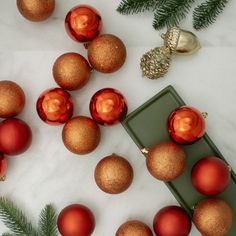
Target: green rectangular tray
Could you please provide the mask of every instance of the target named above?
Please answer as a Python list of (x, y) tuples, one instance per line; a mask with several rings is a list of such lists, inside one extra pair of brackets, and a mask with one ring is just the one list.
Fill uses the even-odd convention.
[[(170, 113), (175, 109), (185, 104), (184, 102), (172, 86), (168, 86), (133, 112), (128, 115), (122, 123), (124, 127), (139, 149), (148, 148), (159, 142), (170, 140), (167, 130), (167, 119)], [(206, 133), (203, 138), (191, 145), (182, 145), (187, 155), (187, 167), (185, 172), (175, 180), (170, 182), (166, 182), (166, 184), (179, 203), (189, 214), (192, 218), (193, 206), (198, 202), (206, 197), (197, 192), (193, 187), (191, 181), (191, 170), (193, 166), (197, 161), (206, 156), (213, 155), (217, 156), (226, 161), (225, 159), (216, 146)], [(236, 236), (236, 225), (235, 221), (236, 217), (236, 174), (232, 171), (230, 184), (224, 193), (217, 196), (227, 201), (232, 208), (234, 213), (234, 224), (227, 236)]]

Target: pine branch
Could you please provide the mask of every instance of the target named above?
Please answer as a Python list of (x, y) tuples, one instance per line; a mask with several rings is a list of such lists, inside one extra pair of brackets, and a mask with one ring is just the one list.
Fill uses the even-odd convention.
[(57, 216), (55, 210), (52, 205), (46, 205), (46, 207), (41, 211), (39, 223), (39, 235), (42, 236), (57, 236), (57, 227), (56, 222)]
[(2, 236), (16, 236), (13, 234), (7, 233), (3, 233)]
[(26, 217), (21, 210), (17, 208), (14, 204), (14, 203), (9, 200), (2, 197), (0, 199), (0, 216), (5, 224), (14, 234), (14, 236), (37, 236), (37, 234), (31, 223), (29, 222), (28, 221)]
[(179, 22), (186, 17), (191, 8), (191, 7), (195, 0), (166, 0), (157, 8), (154, 17), (153, 27), (158, 30), (166, 26), (168, 27), (175, 26), (179, 25)]
[(156, 6), (157, 7), (159, 3), (160, 2), (164, 0), (123, 0), (120, 4), (117, 9), (118, 12), (122, 14), (135, 14), (146, 11), (155, 10)]
[(228, 2), (228, 0), (207, 0), (207, 1), (201, 4), (197, 7), (195, 9), (193, 13), (193, 25), (196, 30), (199, 30), (207, 27), (211, 24), (215, 22), (218, 15), (221, 13)]

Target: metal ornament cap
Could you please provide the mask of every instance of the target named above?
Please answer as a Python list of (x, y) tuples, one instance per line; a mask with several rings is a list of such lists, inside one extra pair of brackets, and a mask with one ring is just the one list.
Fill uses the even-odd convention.
[(182, 55), (191, 55), (198, 51), (199, 50), (201, 46), (199, 41), (196, 35), (189, 31), (181, 29), (182, 28), (176, 27), (172, 27), (167, 30), (166, 34), (163, 34), (162, 37), (164, 41), (164, 45), (168, 48), (170, 49), (171, 53)]
[(164, 76), (167, 73), (170, 66), (171, 60), (171, 50), (165, 46), (161, 46), (163, 47), (157, 47), (144, 54), (141, 59), (140, 66), (143, 76), (145, 76), (150, 79), (157, 79)]

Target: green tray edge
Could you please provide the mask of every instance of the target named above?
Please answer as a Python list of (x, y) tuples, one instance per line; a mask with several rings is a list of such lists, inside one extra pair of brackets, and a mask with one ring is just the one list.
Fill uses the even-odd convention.
[[(171, 84), (166, 87), (154, 96), (148, 100), (142, 105), (140, 106), (129, 114), (121, 123), (129, 135), (132, 139), (133, 140), (138, 140), (135, 143), (138, 147), (140, 151), (144, 147), (139, 140), (128, 128), (128, 123), (130, 119), (132, 119), (135, 114), (146, 107), (146, 105), (151, 103), (155, 101), (157, 98), (162, 96), (167, 93), (171, 93), (171, 94), (179, 104), (181, 106), (186, 105), (186, 104), (177, 92)], [(188, 205), (187, 205), (182, 197), (176, 192), (178, 192), (172, 184), (171, 182), (164, 182), (167, 186), (170, 191), (176, 199), (181, 206), (186, 210), (191, 217), (192, 217), (193, 213), (193, 209), (190, 209)], [(223, 160), (227, 163), (231, 169), (231, 176), (232, 180), (236, 183), (236, 175), (232, 168), (219, 150), (206, 132), (205, 134), (202, 138), (213, 148), (217, 156)]]

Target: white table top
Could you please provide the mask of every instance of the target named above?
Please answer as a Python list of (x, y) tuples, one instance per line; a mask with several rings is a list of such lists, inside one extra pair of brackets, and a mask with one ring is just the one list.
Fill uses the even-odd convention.
[[(33, 144), (27, 152), (17, 157), (8, 158), (8, 164), (7, 181), (0, 183), (0, 195), (9, 197), (19, 205), (35, 223), (42, 208), (48, 203), (53, 203), (59, 212), (65, 206), (72, 203), (80, 203), (85, 204), (93, 210), (97, 223), (93, 236), (113, 236), (120, 224), (129, 219), (137, 219), (142, 220), (151, 226), (154, 215), (163, 205), (178, 204), (165, 185), (151, 177), (146, 169), (144, 159), (135, 145), (121, 125), (110, 127), (101, 127), (102, 135), (101, 143), (95, 151), (88, 155), (80, 157), (69, 152), (62, 143), (61, 136), (62, 127), (53, 127), (45, 124), (39, 119), (35, 109), (35, 103), (40, 93), (49, 87), (56, 87), (51, 71), (53, 63), (60, 54), (72, 51), (87, 55), (83, 46), (71, 40), (64, 31), (64, 18), (69, 9), (79, 3), (75, 0), (58, 0), (54, 14), (50, 19), (42, 23), (33, 23), (26, 20), (17, 12), (15, 1), (0, 1), (0, 80), (6, 79), (15, 81), (23, 87), (27, 97), (26, 107), (19, 117), (28, 122), (33, 131)], [(160, 32), (155, 31), (152, 27), (152, 15), (148, 13), (143, 15), (123, 16), (115, 11), (120, 1), (98, 0), (87, 0), (86, 3), (95, 6), (100, 12), (104, 21), (103, 33), (117, 34), (127, 45), (128, 57), (126, 63), (122, 69), (115, 74), (105, 75), (97, 72), (93, 73), (91, 80), (83, 89), (72, 93), (75, 101), (75, 114), (89, 115), (88, 105), (92, 95), (101, 88), (112, 87), (120, 90), (127, 97), (130, 112), (136, 108), (169, 84), (175, 87), (187, 104), (191, 105), (209, 113), (207, 120), (207, 132), (232, 166), (236, 170), (236, 118), (236, 80), (235, 75), (236, 27), (235, 20), (236, 1), (230, 1), (229, 5), (218, 19), (216, 23), (206, 30), (196, 32), (201, 42), (202, 48), (197, 54), (189, 57), (176, 56), (173, 61), (168, 75), (163, 79), (152, 81), (142, 77), (139, 67), (139, 60), (142, 54), (153, 47), (161, 45)], [(113, 152), (127, 157), (134, 169), (135, 178), (130, 188), (125, 192), (119, 195), (109, 195), (104, 193), (96, 186), (93, 175), (94, 169), (99, 160)], [(191, 15), (187, 20), (183, 21), (181, 27), (192, 31)], [(0, 222), (0, 233), (6, 232), (6, 228)], [(200, 235), (194, 227), (191, 235), (196, 236)]]

